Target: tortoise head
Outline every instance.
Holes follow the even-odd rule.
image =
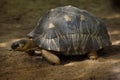
[[[33,42],[34,41],[30,38],[26,39],[22,39],[12,43],[11,48],[16,51],[23,51],[36,50],[41,49]]]
[[[26,39],[22,39],[18,41],[12,43],[11,48],[16,51],[24,51],[26,46],[28,42],[28,40]]]

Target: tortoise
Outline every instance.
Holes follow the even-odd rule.
[[[37,26],[27,35],[28,37],[24,39],[22,39],[12,43],[11,48],[15,51],[22,51],[39,50],[44,58],[51,63],[58,64],[60,64],[61,63],[59,58],[57,55],[57,54],[70,55],[83,55],[88,53],[88,57],[91,59],[95,59],[99,56],[97,56],[97,51],[104,48],[104,47],[112,45],[111,44],[111,43],[109,35],[107,29],[105,25],[100,19],[96,17],[92,14],[85,10],[69,5],[68,6],[64,6],[55,8],[50,10],[42,16],[38,22]]]

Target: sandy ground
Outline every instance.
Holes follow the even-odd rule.
[[[63,64],[59,65],[52,65],[41,59],[41,57],[36,57],[38,56],[31,57],[26,54],[27,53],[21,52],[13,52],[9,51],[10,44],[14,41],[18,39],[23,37],[33,29],[32,27],[28,27],[30,25],[29,23],[26,25],[18,23],[1,23],[0,26],[0,80],[120,80],[120,18],[105,18],[102,20],[104,20],[107,26],[111,39],[113,45],[111,47],[105,48],[101,56],[98,58],[99,59],[94,61],[86,59],[81,59],[81,57],[67,58],[69,57],[61,57]],[[24,26],[25,26],[27,27],[23,27]]]

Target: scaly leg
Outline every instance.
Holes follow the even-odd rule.
[[[60,64],[60,60],[59,57],[52,53],[52,52],[42,49],[41,52],[42,50],[42,56],[46,59],[51,63],[56,64]]]

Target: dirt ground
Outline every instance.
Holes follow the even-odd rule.
[[[0,80],[120,80],[120,15],[115,15],[117,16],[109,17],[105,18],[107,17],[102,18],[102,19],[105,23],[109,32],[112,43],[112,46],[105,48],[98,59],[97,60],[93,60],[83,59],[81,56],[77,57],[69,57],[71,58],[65,57],[61,57],[63,64],[59,65],[52,65],[45,61],[40,58],[42,57],[36,56],[31,57],[27,54],[23,52],[15,52],[9,51],[10,46],[12,42],[21,38],[25,37],[27,33],[28,33],[35,27],[31,27],[32,24],[28,22],[27,24],[23,24],[18,22],[16,23],[9,22],[5,23],[0,23]]]

